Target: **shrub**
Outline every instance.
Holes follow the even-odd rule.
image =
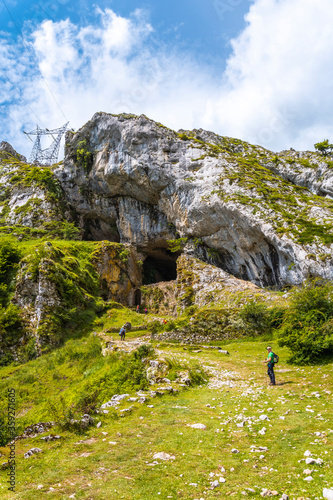
[[[10,286],[14,277],[21,257],[21,253],[19,249],[18,244],[16,240],[12,238],[7,236],[0,237],[0,304],[4,305],[8,301],[8,297],[10,290]]]
[[[83,167],[86,172],[89,173],[93,165],[93,154],[90,150],[89,152],[89,147],[86,139],[83,139],[85,140],[79,142],[78,145],[76,152],[76,160],[79,165]]]
[[[18,307],[12,304],[11,304],[6,308],[0,307],[0,329],[1,345],[4,347],[10,347],[16,344],[22,336],[23,332],[23,324],[22,319],[20,315],[20,311]]]
[[[265,304],[254,301],[250,301],[240,310],[239,315],[245,324],[247,328],[250,332],[259,333],[264,333],[270,330],[270,317],[268,309]]]
[[[288,346],[292,352],[289,361],[298,364],[308,364],[321,361],[326,357],[333,355],[333,284],[316,279],[307,281],[300,289],[294,289],[291,293],[291,302],[290,307],[286,312],[284,321],[280,330],[279,346]]]

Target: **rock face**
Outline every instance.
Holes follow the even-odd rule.
[[[61,186],[49,167],[31,165],[26,163],[25,157],[18,155],[8,143],[1,143],[0,152],[0,227],[7,227],[7,232],[30,235],[34,237],[48,234],[53,229],[58,236],[64,236],[62,229],[71,229],[68,221],[71,217]],[[78,229],[72,228],[78,233]]]
[[[142,275],[141,266],[137,264],[138,255],[135,248],[120,244],[101,241],[93,243],[81,254],[77,247],[70,244],[66,247],[49,242],[40,243],[21,261],[19,270],[16,280],[15,296],[13,301],[21,310],[28,326],[27,334],[33,334],[36,342],[35,346],[37,354],[41,353],[44,345],[57,345],[66,334],[68,323],[74,318],[78,318],[87,310],[98,311],[100,307],[98,302],[100,294],[104,300],[119,302],[127,306],[134,306],[139,298],[137,292],[142,282]]]
[[[308,277],[319,276],[333,280],[332,244],[333,240],[333,161],[317,153],[286,151],[276,154],[257,146],[202,130],[175,132],[143,116],[98,113],[76,133],[67,132],[64,162],[50,167],[26,165],[9,144],[2,143],[0,182],[0,224],[12,230],[13,226],[28,227],[31,233],[39,225],[41,233],[56,229],[61,237],[77,230],[77,236],[85,240],[105,240],[132,245],[141,256],[144,284],[175,280],[177,276],[176,261],[181,254],[197,258],[241,280],[251,281],[258,286],[280,287],[299,283]]]
[[[134,245],[142,251],[160,273],[160,281],[172,279],[175,268],[175,258],[183,252],[208,262],[239,278],[251,281],[260,286],[279,286],[299,283],[310,275],[333,279],[332,242],[332,201],[322,196],[332,194],[332,163],[317,153],[301,154],[283,152],[277,155],[261,148],[200,130],[177,133],[143,116],[122,115],[116,116],[98,112],[89,122],[76,133],[68,133],[66,139],[66,153],[64,164],[54,171],[72,208],[77,214],[86,239],[108,239]],[[174,254],[169,253],[167,240],[181,238],[185,239],[184,247]]]
[[[102,293],[102,297],[106,300],[111,300],[129,306],[133,306],[139,303],[140,299],[140,294],[139,290],[142,283],[142,275],[139,257],[134,247],[120,245],[103,241],[94,252],[92,262],[99,276]]]
[[[177,280],[148,285],[141,288],[142,295],[142,299],[149,312],[157,314],[169,314],[177,316],[178,312],[183,311],[186,307],[193,306],[203,307],[209,304],[216,303],[224,299],[226,294],[242,291],[247,291],[249,300],[251,296],[257,295],[263,291],[251,282],[238,279],[222,270],[210,264],[206,264],[200,260],[187,254],[183,254],[177,260]]]
[[[24,162],[27,162],[26,157],[17,153],[13,147],[7,142],[3,140],[0,144],[0,157],[3,158],[8,158],[6,159],[14,158]]]

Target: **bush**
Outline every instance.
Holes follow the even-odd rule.
[[[270,316],[268,308],[265,304],[254,301],[250,301],[240,310],[239,315],[245,324],[249,332],[258,334],[262,333],[266,333],[271,328],[270,321]]]
[[[248,333],[261,334],[267,333],[270,334],[274,329],[278,329],[281,325],[283,321],[285,312],[285,308],[277,306],[269,308],[266,304],[254,301],[250,301],[240,310],[239,315],[243,322],[246,326]]]
[[[308,281],[299,289],[294,289],[291,293],[291,303],[290,308],[286,312],[284,321],[280,330],[279,346],[288,346],[292,352],[289,361],[298,364],[307,364],[319,362],[325,358],[333,355],[333,285],[317,279]]]
[[[8,302],[9,294],[11,290],[11,285],[14,277],[16,273],[21,256],[17,241],[9,236],[0,237],[0,304],[4,305]]]
[[[2,347],[10,347],[16,344],[22,336],[23,332],[23,324],[22,319],[20,315],[20,311],[18,307],[12,304],[11,304],[6,308],[0,307],[0,331],[1,343]]]

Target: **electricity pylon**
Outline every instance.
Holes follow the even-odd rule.
[[[37,163],[41,164],[50,165],[56,163],[58,159],[60,145],[61,139],[67,128],[69,122],[68,122],[60,128],[51,130],[47,129],[42,129],[37,125],[36,129],[28,133],[24,132],[27,136],[35,135],[36,137],[31,154],[29,160],[30,163]],[[53,141],[49,147],[45,149],[42,149],[41,142],[41,136],[45,135],[52,135]]]

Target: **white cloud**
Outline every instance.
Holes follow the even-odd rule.
[[[232,43],[233,52],[219,81],[214,76],[217,71],[195,60],[195,54],[184,54],[155,42],[158,36],[139,10],[129,18],[123,18],[109,9],[96,11],[99,23],[82,27],[73,25],[68,19],[60,22],[44,21],[31,36],[41,72],[74,128],[80,127],[97,111],[143,113],[173,128],[207,128],[221,134],[237,137],[275,149],[290,148],[312,148],[313,143],[328,137],[333,141],[333,126],[332,122],[333,102],[331,98],[333,69],[331,62],[333,43],[331,32],[333,17],[333,4],[327,0],[256,0],[247,16],[247,27]],[[46,87],[45,82],[36,71],[28,53],[19,54],[7,40],[3,40],[0,49],[0,66],[7,68],[9,80],[17,82],[24,99],[49,128],[60,126],[65,120]],[[18,92],[5,81],[0,93],[0,101],[6,103],[6,113],[20,126],[31,128],[36,120],[23,101],[17,102]],[[26,152],[29,147],[15,129],[13,121],[7,120],[0,124],[0,138],[10,140],[16,148]]]
[[[228,62],[222,95],[216,108],[223,117],[219,122],[225,133],[248,138],[251,141],[262,143],[266,146],[274,148],[294,146],[298,148],[312,147],[314,140],[324,138],[319,132],[325,136],[333,135],[331,117],[333,109],[333,101],[329,98],[332,88],[333,67],[331,61],[333,50],[333,39],[331,33],[333,17],[333,4],[328,0],[257,0],[246,17],[248,25],[238,38],[232,41],[233,53]]]

